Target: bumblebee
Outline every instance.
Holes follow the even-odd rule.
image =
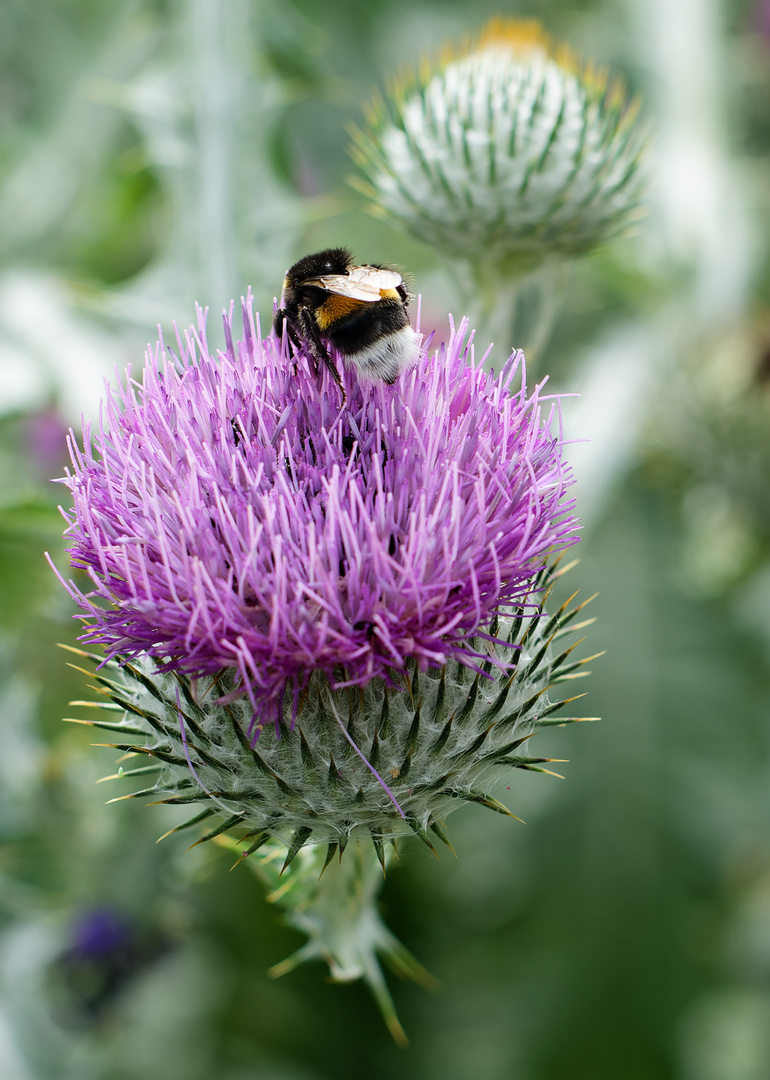
[[[355,264],[349,251],[343,248],[332,248],[305,256],[288,270],[284,279],[280,303],[275,315],[273,329],[279,337],[285,326],[289,338],[296,348],[304,345],[317,364],[326,366],[336,383],[342,388],[341,376],[329,351],[329,345],[363,376],[391,383],[417,359],[421,337],[411,327],[406,309],[410,295],[400,274],[384,266]]]

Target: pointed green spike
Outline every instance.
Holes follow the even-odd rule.
[[[373,952],[371,957],[367,958],[363,977],[373,996],[390,1034],[400,1049],[407,1049],[409,1041],[398,1019],[393,1001]]]
[[[559,625],[559,634],[563,633],[570,629],[574,631],[585,625],[589,625],[597,620],[593,618],[579,625],[572,626],[570,625],[576,616],[589,604],[599,596],[598,592],[593,594],[564,615],[561,619]]]
[[[325,860],[319,876],[319,881],[338,850],[339,846],[338,842],[330,842],[328,845]]]
[[[339,785],[341,781],[341,775],[332,753],[330,755],[330,759],[328,773],[328,781],[330,785]]]
[[[402,979],[409,979],[424,989],[433,992],[437,992],[441,985],[437,979],[421,965],[403,945],[391,934],[386,930],[387,938],[382,944],[381,955],[391,971]]]
[[[430,753],[434,755],[441,751],[447,742],[449,738],[456,713],[454,711],[449,717],[444,726],[438,738],[431,748]]]
[[[267,973],[270,978],[278,978],[289,973],[304,962],[315,959],[322,959],[322,954],[320,949],[316,942],[309,941],[284,960],[268,969]]]
[[[118,750],[124,753],[131,753],[144,754],[148,756],[157,756],[154,751],[149,748],[139,745],[127,743],[91,743],[90,745],[97,747],[108,748]]]
[[[144,720],[156,731],[160,734],[167,737],[170,733],[167,727],[160,718],[153,713],[140,708],[137,704],[117,695],[110,694],[110,699],[126,711],[140,717]]]
[[[486,723],[493,720],[500,712],[503,708],[516,678],[516,673],[514,672],[505,680],[493,703],[488,708],[483,717],[482,722]]]
[[[95,701],[80,699],[68,701],[69,706],[93,708],[108,712],[124,712],[122,708],[114,703],[105,701]]]
[[[452,770],[439,777],[427,782],[413,785],[411,789],[414,796],[421,795],[430,792],[437,792],[440,794],[446,793],[443,790],[452,777],[457,774],[457,770]]]
[[[565,699],[563,699],[550,705],[537,717],[536,724],[540,725],[542,720],[549,716],[563,706],[577,700],[587,695],[584,693]]]
[[[524,824],[523,820],[509,810],[501,803],[490,795],[485,794],[473,791],[465,791],[454,789],[446,789],[443,794],[466,801],[479,804],[505,816],[513,818]]]
[[[232,828],[239,824],[243,824],[243,815],[239,813],[231,816],[214,829],[202,836],[190,846],[189,850],[214,838],[228,831]]]
[[[426,831],[414,817],[407,816],[406,819],[407,824],[415,835],[427,846],[432,853],[438,860],[439,856]]]
[[[377,730],[375,729],[371,746],[367,758],[369,763],[372,768],[376,768],[379,760],[380,748],[380,744]]]
[[[527,715],[534,706],[539,698],[550,688],[547,686],[540,689],[528,699],[517,709],[512,713],[502,717],[497,723],[499,728],[511,726],[517,722],[521,718]]]
[[[568,616],[566,610],[570,604],[578,594],[580,590],[576,590],[560,607],[556,612],[549,617],[543,628],[542,633],[543,637],[549,638],[553,632],[559,629],[565,622]]]
[[[506,639],[509,645],[513,645],[516,643],[518,635],[520,631],[524,616],[523,609],[517,608],[512,618],[512,622]]]
[[[165,705],[169,703],[155,682],[133,664],[129,662],[125,662],[121,669],[128,674],[157,700]]]
[[[398,771],[397,777],[393,776],[400,781],[403,781],[409,773],[412,762],[413,748],[410,748]]]
[[[140,775],[145,775],[160,772],[163,766],[160,764],[153,764],[130,770],[121,770],[120,772],[99,778],[95,783],[101,783],[118,779],[131,778]]]
[[[301,849],[312,834],[312,828],[303,826],[296,831],[290,845],[282,868],[279,875],[280,877],[294,860]]]
[[[581,644],[584,638],[580,638],[559,654],[551,663],[551,670],[554,672],[558,670],[564,663],[574,649]]]
[[[573,625],[564,625],[558,629],[554,635],[555,640],[569,633],[574,633],[589,627],[597,622],[596,616],[591,618],[587,619]]]
[[[142,751],[150,755],[167,764],[182,767],[189,770],[189,766],[185,757],[166,751],[156,746],[154,746]]]
[[[136,744],[116,743],[92,743],[93,746],[106,747],[118,750],[125,753],[134,753],[154,757],[169,764],[177,765],[187,767],[187,763],[185,759],[162,750],[158,747],[148,747]]]
[[[562,761],[565,759],[551,759],[543,757],[516,755],[508,755],[498,763],[507,764],[517,768],[522,768],[529,765],[549,763],[555,761]]]
[[[560,565],[564,555],[563,551],[552,564],[552,573],[551,575],[554,581],[558,580],[579,564],[580,560],[579,558],[575,558],[563,566]]]
[[[297,729],[299,733],[300,741],[300,750],[302,762],[305,766],[312,767],[316,764],[313,753],[301,727],[297,724]]]
[[[90,726],[104,730],[119,732],[123,734],[139,737],[146,737],[147,733],[146,729],[131,726],[127,724],[119,722],[112,722],[100,720],[90,720],[62,717],[63,722]]]
[[[542,645],[526,665],[520,670],[517,665],[516,674],[517,680],[523,681],[528,679],[532,674],[538,670],[544,658],[552,639],[548,638]]]
[[[205,765],[217,770],[224,770],[233,774],[236,772],[236,768],[231,762],[215,757],[201,747],[191,741],[189,736],[186,741],[188,752],[194,751]]]
[[[208,735],[203,729],[187,711],[179,709],[174,702],[173,707],[177,720],[176,729],[179,725],[178,721],[180,714],[185,725],[185,729],[194,735],[197,740],[207,745],[211,746],[211,740]],[[204,751],[197,751],[203,755]]]
[[[439,822],[435,820],[431,820],[429,827],[438,837],[451,851],[457,857],[456,853],[444,830]]]
[[[230,715],[231,727],[244,750],[249,754],[254,764],[266,775],[270,776],[282,791],[287,794],[296,795],[296,793],[286,781],[268,765],[249,741],[240,724],[234,716]]]
[[[516,765],[515,767],[523,770],[537,772],[547,775],[549,775],[559,779],[566,779],[563,775],[552,770],[546,769],[540,766],[523,764],[521,765]]]
[[[444,713],[444,706],[446,695],[446,669],[442,668],[436,694],[436,698],[434,706],[432,720],[433,724],[438,724],[443,719]]]
[[[140,790],[118,797],[108,800],[106,805],[108,805],[120,801],[125,801],[134,798],[144,797],[157,794],[157,789],[154,787],[153,787]]]
[[[468,666],[460,664],[455,672],[455,680],[458,686],[464,685],[471,677],[471,669],[467,667]]]
[[[415,661],[413,674],[410,687],[411,700],[413,705],[419,701],[419,690],[420,676],[419,667]]]
[[[381,710],[380,721],[378,728],[380,738],[385,739],[390,735],[390,723],[391,719],[390,715],[389,694],[389,689],[385,687],[383,693],[383,698]]]
[[[204,792],[199,792],[193,795],[173,796],[158,800],[158,804],[177,805],[186,805],[198,802],[206,802],[210,800],[210,796]]]
[[[540,728],[540,727],[561,726],[572,723],[592,722],[596,722],[600,721],[601,717],[558,717],[535,721],[535,727]]]
[[[516,739],[504,746],[491,750],[488,754],[484,755],[484,760],[492,762],[496,761],[500,758],[506,756],[516,749],[527,740],[533,737],[536,732],[532,731],[527,734]]]
[[[354,703],[353,696],[349,693],[346,695],[348,708],[348,719],[346,727],[349,735],[356,741],[354,726],[354,722],[355,718],[354,713]]]
[[[384,844],[382,836],[373,830],[370,830],[371,839],[379,862],[382,868],[383,876],[384,878],[386,875],[386,865]]]
[[[350,839],[350,834],[342,831],[339,835],[339,858],[341,862],[342,857]]]
[[[261,832],[248,848],[242,852],[240,858],[233,865],[230,869],[232,870],[260,848],[271,838],[267,832]]]
[[[477,698],[481,675],[477,672],[465,702],[458,716],[458,723],[462,724],[472,712]]]
[[[562,668],[555,681],[566,679],[575,671],[603,655],[605,655],[606,649],[598,653],[582,659]]]
[[[409,757],[418,740],[420,727],[421,707],[421,702],[416,707],[404,747],[404,751]]]
[[[89,659],[98,665],[105,665],[104,656],[99,656],[77,647],[64,643],[58,642],[57,647],[85,659]],[[109,661],[106,663],[115,666],[114,661]],[[91,672],[88,673],[90,678]]]
[[[488,727],[484,730],[474,739],[470,745],[452,755],[450,760],[455,763],[465,758],[474,756],[479,752],[489,733],[495,725],[493,724]]]
[[[216,810],[212,808],[207,808],[183,823],[176,826],[170,829],[156,840],[157,843],[174,833],[185,830],[215,815]]]
[[[198,725],[195,717],[205,718],[205,712],[201,707],[199,702],[193,693],[191,681],[179,672],[175,672],[174,677],[182,692],[186,707],[183,711],[183,715],[193,730],[203,738],[207,739],[206,735]],[[176,700],[172,703],[176,706]],[[188,714],[193,712],[194,716]]]

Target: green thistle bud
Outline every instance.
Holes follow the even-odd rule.
[[[537,22],[493,19],[470,48],[423,65],[418,74],[393,86],[388,98],[370,108],[366,130],[355,132],[354,156],[367,180],[356,184],[371,198],[375,212],[438,249],[445,256],[491,267],[496,274],[513,275],[528,272],[550,256],[580,255],[611,239],[628,226],[639,204],[641,137],[636,123],[637,107],[627,107],[624,85],[589,65],[580,65],[565,47],[553,48]]]

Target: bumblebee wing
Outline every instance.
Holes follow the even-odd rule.
[[[325,275],[307,281],[303,284],[313,284],[331,293],[367,302],[380,301],[382,292],[396,289],[402,282],[401,276],[395,271],[362,266],[352,268],[348,275]]]

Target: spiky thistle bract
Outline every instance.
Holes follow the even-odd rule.
[[[475,673],[456,661],[422,672],[411,662],[401,689],[376,678],[364,688],[332,689],[322,672],[314,675],[293,716],[289,695],[278,732],[264,732],[255,744],[248,738],[249,706],[246,697],[227,702],[231,673],[192,681],[179,672],[160,673],[151,661],[111,661],[94,672],[95,683],[110,703],[126,713],[124,719],[88,721],[115,733],[115,749],[154,760],[121,774],[123,778],[153,776],[153,782],[132,795],[161,797],[164,802],[204,807],[181,829],[211,818],[223,819],[205,838],[240,829],[249,854],[271,839],[287,846],[286,867],[305,844],[328,844],[328,860],[357,838],[372,843],[382,861],[385,842],[414,834],[433,851],[435,841],[447,842],[442,822],[458,805],[475,803],[505,814],[509,812],[492,794],[497,782],[515,768],[547,772],[547,759],[532,754],[528,740],[538,729],[579,719],[555,714],[575,698],[557,693],[581,672],[586,660],[571,658],[575,643],[563,643],[583,605],[564,604],[549,616],[544,609],[559,571],[550,565],[534,584],[543,591],[539,605],[490,624],[490,636],[502,643],[476,642],[490,656]],[[83,651],[82,656],[98,663],[100,657]]]

